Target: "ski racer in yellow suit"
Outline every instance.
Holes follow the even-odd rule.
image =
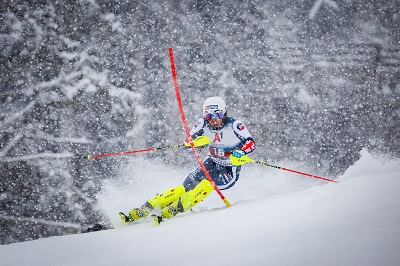
[[[203,162],[204,165],[214,182],[220,190],[228,189],[236,183],[239,177],[241,166],[233,165],[229,157],[232,155],[239,158],[254,151],[255,149],[255,143],[250,133],[242,122],[233,118],[227,116],[227,110],[226,105],[223,99],[219,97],[211,97],[206,99],[203,105],[203,117],[196,122],[190,132],[192,140],[202,136],[207,136],[211,141],[208,146],[209,150],[208,156]],[[171,218],[180,212],[185,212],[200,202],[210,194],[214,189],[212,184],[207,178],[200,166],[190,172],[182,184],[166,190],[145,202],[141,207],[134,209],[127,214],[120,212],[120,217],[124,223],[134,221],[147,216],[151,213],[157,210],[162,210],[159,215],[152,214],[153,219],[159,224],[166,218]]]

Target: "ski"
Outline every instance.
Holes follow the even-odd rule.
[[[156,224],[159,225],[160,225],[160,224],[162,221],[162,217],[158,216],[154,214],[151,215],[151,216]]]
[[[128,216],[123,213],[124,212],[119,212],[120,217],[122,221],[124,224],[128,222],[129,222],[129,220]]]
[[[90,226],[88,226],[83,231],[82,229],[82,233],[86,233],[100,231],[112,229],[115,229],[112,226],[98,223]]]

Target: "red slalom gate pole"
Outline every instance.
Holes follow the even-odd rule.
[[[181,118],[183,123],[186,134],[192,150],[199,164],[206,176],[213,186],[215,190],[219,195],[226,205],[228,207],[230,207],[230,204],[218,188],[208,172],[200,158],[200,157],[196,150],[188,128],[185,116],[181,99],[180,92],[178,87],[176,71],[173,54],[173,52],[172,48],[169,48],[169,52],[171,68],[174,85],[176,96],[178,102],[178,106],[180,111]]]

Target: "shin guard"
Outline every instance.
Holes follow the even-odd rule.
[[[148,202],[153,208],[158,209],[162,209],[169,205],[180,198],[185,192],[185,189],[183,185],[180,185],[166,190],[152,198],[148,200]]]
[[[153,213],[152,217],[157,224],[159,224],[165,219],[169,219],[173,217],[180,212],[184,212],[190,209],[194,206],[199,203],[211,193],[214,189],[210,181],[205,179],[200,182],[194,189],[189,191],[185,193],[178,199],[170,204],[171,205],[166,206],[158,216]]]
[[[214,189],[210,181],[206,179],[204,179],[192,190],[187,192],[182,195],[179,201],[182,209],[178,211],[182,212],[180,211],[186,211],[190,209],[199,203],[211,193]]]

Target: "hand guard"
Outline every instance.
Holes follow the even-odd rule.
[[[209,138],[206,136],[197,136],[193,141],[194,146],[197,148],[205,148],[209,146],[211,142],[210,138]],[[190,143],[186,140],[185,142],[185,146],[188,147],[190,147]]]

